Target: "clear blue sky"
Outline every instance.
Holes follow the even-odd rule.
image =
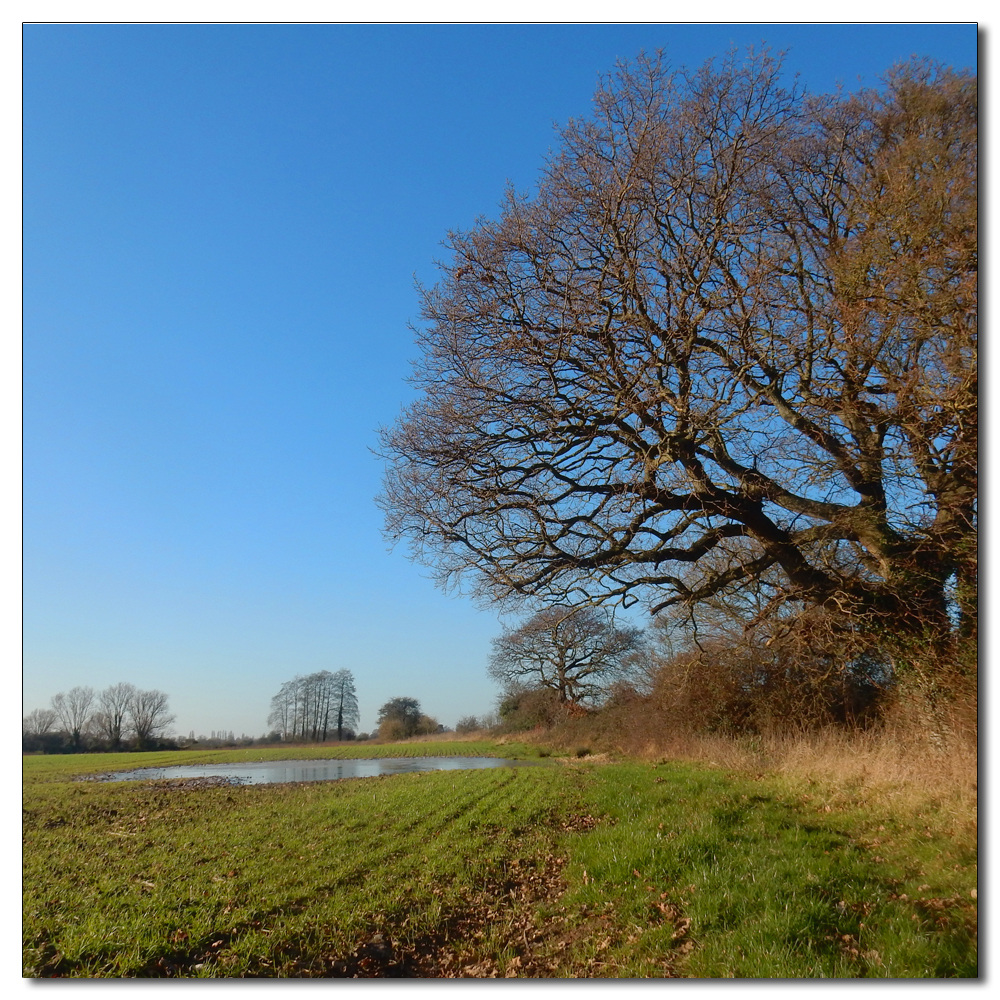
[[[270,697],[294,674],[349,667],[357,680],[363,728],[372,728],[378,707],[391,696],[408,695],[450,727],[460,715],[490,710],[497,692],[484,673],[497,615],[435,589],[422,570],[386,549],[375,504],[382,469],[371,453],[378,425],[391,422],[410,394],[404,380],[415,351],[407,324],[418,317],[413,277],[432,283],[444,233],[494,213],[506,181],[530,190],[558,123],[587,113],[597,78],[620,58],[663,46],[674,64],[697,65],[731,46],[768,42],[813,91],[873,82],[891,63],[915,54],[975,68],[977,37],[975,25],[141,26],[28,26],[24,34],[24,561],[25,711],[80,683],[100,688],[121,680],[168,691],[179,730],[264,732]]]

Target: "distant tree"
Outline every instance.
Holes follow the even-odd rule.
[[[338,739],[343,739],[343,732],[358,724],[358,708],[353,673],[344,669],[333,673],[324,670],[305,676],[298,676],[284,683],[271,701],[271,710],[266,723],[282,734],[283,740],[325,741],[333,728],[338,729]]]
[[[459,719],[456,725],[456,733],[463,735],[476,731],[480,728],[480,723],[477,717],[473,715],[467,715]]]
[[[52,708],[60,724],[69,737],[72,748],[78,752],[83,748],[82,738],[89,728],[94,700],[94,690],[90,687],[77,686],[65,694],[61,692],[52,697]]]
[[[131,684],[122,682],[104,689],[97,698],[98,709],[94,717],[95,728],[107,743],[109,749],[114,750],[120,748],[126,735],[129,716],[129,703],[136,693],[136,687]]]
[[[642,646],[643,631],[635,627],[617,628],[612,617],[603,610],[592,608],[550,607],[538,612],[518,627],[505,629],[493,642],[493,651],[489,665],[490,675],[507,687],[529,684],[542,686],[557,692],[560,702],[576,703],[599,696],[626,671],[630,655]]]
[[[435,718],[422,713],[419,718],[415,729],[413,735],[429,735],[439,733],[444,731],[444,726]]]
[[[483,715],[479,718],[480,729],[487,731],[494,729],[499,725],[499,718],[496,712],[491,711]]]
[[[128,701],[128,722],[138,750],[147,749],[159,737],[163,736],[166,729],[176,718],[168,712],[168,697],[164,692],[156,690],[135,690]]]
[[[330,682],[331,692],[331,700],[336,721],[338,742],[345,739],[345,732],[353,732],[353,727],[357,726],[359,721],[359,710],[353,673],[346,669],[341,669],[333,674]]]
[[[62,739],[53,731],[57,720],[55,711],[51,709],[35,709],[22,718],[22,752],[52,752],[58,749]]]
[[[22,719],[22,736],[44,738],[52,732],[57,720],[56,712],[52,709],[35,709]]]
[[[320,671],[303,678],[303,705],[304,711],[303,736],[312,741],[321,741],[325,739],[329,723],[330,701],[329,680],[333,675],[328,671]]]
[[[301,678],[297,677],[283,683],[278,692],[271,700],[271,710],[266,723],[280,733],[284,741],[294,740],[296,736],[298,709],[297,699]]]
[[[390,727],[394,730],[398,728],[399,735],[403,738],[407,738],[416,734],[421,722],[421,714],[419,700],[408,697],[395,697],[386,702],[379,710],[378,715],[380,737],[383,735],[383,728],[385,724],[398,724]]]

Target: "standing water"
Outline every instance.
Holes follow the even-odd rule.
[[[397,774],[422,771],[531,766],[541,762],[486,757],[429,756],[421,757],[338,760],[282,760],[227,764],[185,765],[114,772],[103,776],[101,780],[116,781],[217,778],[243,784],[284,783],[335,780]]]

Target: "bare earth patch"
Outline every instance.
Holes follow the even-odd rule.
[[[397,939],[378,931],[347,956],[330,960],[328,977],[342,978],[615,978],[615,964],[596,957],[584,963],[575,955],[578,943],[598,941],[598,956],[617,940],[612,914],[581,907],[571,910],[558,904],[567,888],[561,873],[567,859],[549,854],[532,866],[513,862],[508,880],[489,887],[447,918],[439,932],[411,941]],[[590,830],[598,821],[589,816],[568,817],[564,829]],[[676,940],[684,936],[688,923],[672,910],[662,914],[677,923]],[[677,975],[669,958],[663,962],[664,978]],[[538,907],[553,911],[544,921],[539,918]]]

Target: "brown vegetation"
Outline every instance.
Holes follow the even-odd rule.
[[[910,646],[907,657],[883,662],[862,643],[854,644],[826,628],[822,615],[800,615],[786,628],[772,634],[719,629],[712,639],[674,654],[662,643],[642,691],[628,684],[613,685],[599,708],[562,704],[553,691],[542,688],[509,692],[500,703],[500,731],[571,754],[578,747],[655,761],[665,759],[701,761],[752,774],[771,772],[846,788],[863,787],[895,796],[941,794],[968,821],[977,799],[977,678],[974,641],[959,643],[957,657],[942,663],[934,651]]]

